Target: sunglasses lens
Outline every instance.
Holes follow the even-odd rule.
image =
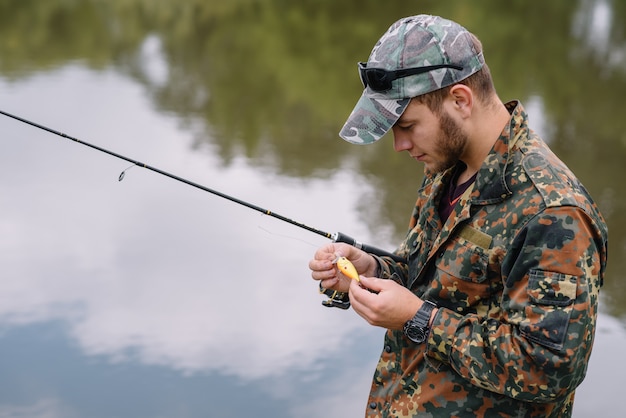
[[[369,88],[374,91],[385,91],[391,89],[391,81],[396,78],[386,70],[378,68],[367,68],[367,63],[363,62],[358,62],[359,75],[364,88],[370,87]]]
[[[391,80],[388,80],[387,71],[382,69],[371,68],[365,70],[365,77],[368,85],[372,90],[377,91],[385,91],[391,89]]]

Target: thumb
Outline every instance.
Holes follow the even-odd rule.
[[[388,280],[380,279],[381,278],[362,276],[361,274],[360,279],[360,283],[361,287],[365,288],[371,291],[371,292],[378,293],[383,290],[385,282]]]

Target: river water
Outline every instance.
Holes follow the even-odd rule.
[[[599,203],[609,223],[611,250],[595,345],[586,379],[577,392],[575,416],[618,417],[622,378],[626,368],[618,359],[626,341],[626,287],[622,276],[626,262],[626,227],[623,179],[626,139],[618,100],[626,89],[625,7],[608,1],[561,1],[531,6],[523,2],[423,2],[379,10],[380,1],[338,2],[233,1],[218,5],[200,1],[50,1],[5,1],[0,7],[0,109],[327,232],[342,232],[391,251],[402,237],[423,169],[405,155],[394,154],[389,138],[369,147],[352,147],[336,135],[361,91],[355,63],[366,58],[374,42],[395,19],[413,13],[436,13],[458,20],[482,38],[501,98],[523,100],[533,125],[582,180]],[[0,366],[0,417],[349,417],[362,415],[384,331],[367,325],[354,312],[324,308],[306,264],[325,238],[34,127],[0,116]]]

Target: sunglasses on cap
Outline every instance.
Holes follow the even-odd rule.
[[[368,68],[366,62],[359,62],[358,66],[360,78],[362,83],[365,88],[369,87],[372,90],[378,92],[383,92],[392,89],[392,81],[398,79],[413,75],[420,74],[439,69],[446,68],[451,68],[457,70],[463,70],[462,66],[451,64],[443,64],[395,70],[391,71],[380,68]]]

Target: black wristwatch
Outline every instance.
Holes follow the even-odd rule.
[[[426,341],[430,329],[429,324],[431,313],[436,306],[435,304],[427,300],[426,299],[413,318],[406,322],[403,329],[404,334],[408,339],[417,344],[420,344]]]

